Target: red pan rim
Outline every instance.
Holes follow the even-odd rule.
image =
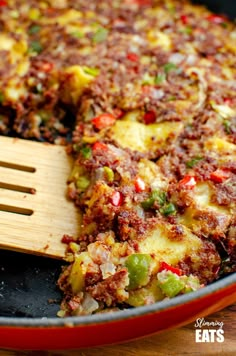
[[[48,317],[38,318],[0,317],[0,327],[4,326],[8,327],[12,326],[25,327],[61,327],[71,325],[69,327],[76,326],[107,323],[145,315],[160,312],[166,309],[173,308],[179,305],[183,304],[183,305],[195,300],[210,296],[212,294],[231,287],[235,285],[235,302],[236,300],[236,273],[233,273],[195,292],[179,296],[172,299],[168,299],[149,305],[133,308],[118,311],[110,313],[105,313],[83,316],[68,317],[62,318],[54,317],[46,318]]]

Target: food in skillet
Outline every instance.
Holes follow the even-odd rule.
[[[89,3],[85,1],[10,2],[1,8],[0,60],[1,64],[1,86],[0,128],[2,133],[57,143],[66,143],[72,130],[72,143],[68,143],[68,151],[76,160],[68,182],[68,194],[81,211],[81,231],[79,236],[64,235],[63,241],[68,244],[68,266],[64,268],[58,283],[64,295],[59,316],[79,315],[148,304],[177,295],[194,291],[226,274],[236,271],[236,222],[235,218],[236,184],[236,28],[225,17],[212,14],[203,7],[195,6],[186,1],[96,1]]]

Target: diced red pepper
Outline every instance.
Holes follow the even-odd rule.
[[[74,236],[72,236],[65,234],[64,234],[61,240],[62,243],[69,244],[70,242],[74,242],[75,241],[73,237]]]
[[[117,119],[121,118],[124,114],[124,111],[119,108],[115,108],[113,111],[113,114],[116,119]]]
[[[116,119],[113,115],[108,113],[105,113],[93,118],[92,121],[93,126],[97,129],[100,130],[113,125],[116,120]]]
[[[135,188],[135,191],[138,193],[144,191],[146,187],[145,183],[140,177],[136,177],[134,184]]]
[[[115,191],[112,195],[111,198],[111,202],[113,206],[117,207],[121,205],[122,203],[123,198],[121,193],[119,191]]]
[[[215,24],[221,24],[226,22],[227,20],[228,19],[224,16],[222,15],[212,14],[208,16],[207,19],[209,21]]]
[[[128,59],[133,62],[138,62],[139,60],[139,58],[137,54],[132,52],[129,52],[127,55],[127,59]]]
[[[125,0],[125,3],[128,4],[136,4],[141,6],[145,6],[150,5],[152,4],[152,0]]]
[[[196,184],[196,180],[194,176],[189,175],[185,175],[187,176],[183,176],[185,177],[179,181],[179,186],[184,188],[187,189],[192,189],[194,188]]]
[[[233,99],[231,98],[224,98],[224,102],[226,105],[230,105],[233,104]]]
[[[54,64],[49,62],[44,62],[46,63],[43,63],[41,67],[42,71],[47,73],[51,71],[54,67]]]
[[[145,95],[149,95],[153,89],[153,86],[151,85],[146,84],[144,85],[143,85],[141,89],[143,94]]]
[[[94,143],[92,147],[93,152],[94,151],[99,150],[107,151],[108,149],[107,145],[101,142],[98,141]]]
[[[211,173],[210,175],[210,179],[214,182],[218,183],[222,183],[223,182],[229,178],[230,178],[231,174],[229,171],[221,169],[217,169],[217,170]]]
[[[154,111],[148,111],[144,114],[144,118],[143,118],[146,125],[153,123],[156,121],[156,115]]]
[[[181,22],[185,25],[187,25],[189,23],[189,19],[187,15],[182,15],[180,16]]]
[[[170,271],[178,275],[179,276],[181,276],[183,273],[181,269],[173,267],[167,263],[163,261],[163,263],[162,261],[160,265],[159,272],[160,272],[165,270]]]
[[[47,13],[50,17],[50,15],[54,15],[55,13],[55,8],[53,7],[48,7],[46,10]]]
[[[0,0],[0,7],[3,7],[9,5],[6,3],[8,2],[4,0]]]

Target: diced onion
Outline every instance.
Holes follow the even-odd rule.
[[[163,90],[159,89],[156,89],[154,88],[150,90],[150,91],[152,98],[157,100],[163,98],[165,94]]]
[[[116,271],[116,268],[114,264],[110,262],[106,262],[102,264],[101,263],[100,268],[102,273],[103,279],[105,279],[111,276],[112,275],[114,275]]]
[[[97,241],[98,242],[96,242],[89,244],[88,248],[88,252],[90,256],[93,260],[96,263],[100,264],[104,263],[108,261],[110,257],[110,252],[106,246],[106,245],[103,244]]]
[[[186,56],[182,54],[177,52],[178,53],[173,53],[169,58],[169,62],[170,62],[177,65],[184,61],[185,57]]]
[[[95,299],[90,296],[90,294],[86,293],[82,303],[81,305],[83,309],[83,311],[87,314],[91,314],[100,307],[98,303]]]

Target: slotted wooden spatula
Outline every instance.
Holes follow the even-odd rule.
[[[65,153],[65,147],[6,137],[0,137],[0,248],[14,250],[29,253],[48,256],[56,258],[63,258],[65,254],[65,244],[61,243],[61,239],[64,234],[76,236],[79,231],[79,213],[72,202],[67,199],[66,194],[66,182],[72,166],[72,159]]]

